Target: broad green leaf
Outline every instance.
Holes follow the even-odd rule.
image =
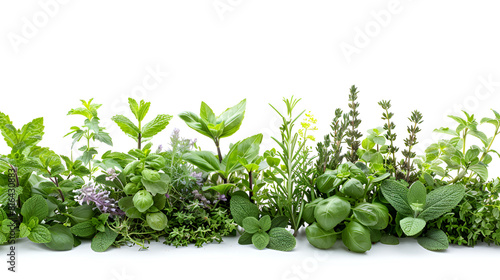
[[[334,182],[337,180],[339,181],[341,180],[337,178],[337,176],[329,172],[326,172],[318,177],[316,180],[316,184],[319,191],[323,193],[327,193],[327,194],[334,190],[336,186],[335,186]]]
[[[279,228],[274,228],[269,231],[269,243],[267,247],[274,250],[285,251],[291,251],[295,248],[296,244],[296,240],[294,236],[288,231],[284,228],[277,227]]]
[[[207,186],[202,189],[207,190],[213,190],[225,195],[226,194],[233,188],[236,186],[233,184],[218,184],[220,185],[211,186]]]
[[[158,171],[153,170],[145,168],[142,172],[143,179],[154,182],[160,181],[161,178],[159,173],[158,172]]]
[[[273,218],[271,222],[271,228],[282,227],[282,228],[286,228],[287,227],[289,222],[289,218],[285,216],[278,216],[274,218]]]
[[[344,244],[349,250],[354,252],[363,253],[371,249],[371,244],[370,231],[365,227],[359,223],[355,221],[351,221],[347,226],[342,232],[342,240]]]
[[[38,195],[34,195],[26,201],[23,205],[21,209],[21,213],[24,221],[29,221],[32,217],[36,217],[41,221],[45,219],[47,217],[48,213],[48,206],[46,201],[42,196]]]
[[[25,223],[21,223],[19,229],[19,238],[29,237],[28,236],[30,235],[30,231],[26,224]]]
[[[204,102],[202,102],[200,108],[200,115],[201,119],[202,119],[208,123],[215,124],[216,122],[216,117],[211,108]]]
[[[238,240],[238,244],[243,245],[248,245],[252,244],[252,240],[253,234],[247,233],[249,232],[244,232],[240,237]]]
[[[428,250],[435,251],[440,251],[445,250],[448,248],[449,244],[447,235],[441,230],[437,229],[431,229],[426,233],[424,237],[421,237],[417,238],[418,243],[423,247]]]
[[[362,203],[353,208],[353,213],[355,218],[362,224],[369,227],[377,224],[377,216],[375,211],[370,203]]]
[[[52,237],[51,242],[44,244],[49,248],[53,250],[60,251],[66,251],[72,249],[75,242],[74,237],[69,228],[64,226],[60,224],[57,224],[50,227],[49,230]]]
[[[330,230],[334,228],[338,224],[344,220],[349,215],[351,208],[350,203],[343,199],[337,196],[332,196],[318,203],[318,204],[315,208],[314,216],[317,222],[322,228],[326,230]]]
[[[21,129],[20,134],[18,138],[18,143],[20,142],[24,142],[29,146],[34,145],[41,141],[44,134],[43,129],[44,131],[43,118],[37,118],[32,121],[24,125]]]
[[[166,215],[164,213],[160,212],[156,212],[154,213],[149,213],[146,215],[146,219],[148,226],[157,231],[162,231],[166,228],[168,224],[168,220]]]
[[[7,237],[4,233],[0,232],[0,245],[1,245],[8,241]]]
[[[439,129],[434,129],[434,132],[446,134],[451,135],[457,137],[459,136],[459,133],[458,133],[454,130],[447,128],[441,128]]]
[[[247,218],[243,219],[243,227],[245,230],[245,232],[249,232],[247,233],[253,234],[257,232],[261,229],[259,222],[260,221],[256,219],[258,218],[252,217],[245,217]],[[267,247],[267,244],[266,245]]]
[[[396,237],[392,235],[385,234],[381,237],[380,241],[382,244],[389,245],[398,245],[399,243],[399,239]]]
[[[1,221],[0,226],[0,232],[6,233],[10,233],[12,229],[13,229],[17,226],[16,225],[12,220],[8,219],[5,219]]]
[[[8,146],[12,148],[17,142],[17,138],[16,129],[13,127],[10,119],[9,116],[1,112],[0,113],[0,129]],[[10,128],[14,128],[12,131]]]
[[[145,138],[149,138],[154,136],[166,128],[173,116],[169,115],[162,114],[160,115],[159,115],[153,120],[146,124],[142,129],[142,136]]]
[[[85,221],[87,222],[80,223],[73,226],[70,229],[73,235],[80,237],[88,237],[93,236],[96,232],[95,226],[93,225],[91,221]]]
[[[143,178],[141,181],[144,186],[148,192],[149,192],[153,195],[160,194],[166,194],[168,191],[168,184],[164,181],[157,181],[155,182],[147,180]]]
[[[340,191],[344,194],[353,198],[361,198],[364,196],[364,192],[365,190],[363,185],[359,180],[352,178],[350,179],[344,183]]]
[[[152,195],[147,191],[145,190],[141,190],[134,195],[133,200],[134,207],[139,211],[143,213],[147,211],[154,203]]]
[[[427,194],[426,205],[423,211],[418,217],[426,221],[433,220],[450,211],[461,201],[465,194],[465,190],[463,186],[459,184],[449,185],[440,187],[434,190]]]
[[[258,157],[259,151],[259,146],[262,142],[263,136],[262,134],[258,134],[247,138],[233,145],[227,155],[224,159],[222,163],[225,167],[226,174],[229,174],[239,169],[243,168],[240,162],[240,158],[244,158],[248,162],[252,162]]]
[[[426,221],[420,218],[406,217],[400,221],[400,225],[404,233],[408,236],[413,236],[417,234],[423,230],[426,224]]]
[[[261,250],[265,248],[266,248],[269,243],[269,235],[265,232],[258,232],[252,235],[252,242],[257,249]]]
[[[237,195],[233,195],[230,201],[230,210],[234,220],[238,225],[243,226],[243,220],[248,217],[253,217],[257,219],[259,216],[259,210],[257,206],[249,201],[247,196],[246,198],[242,196]]]
[[[212,172],[219,171],[220,169],[220,164],[218,160],[214,154],[208,151],[194,151],[185,154],[183,159],[188,162],[194,165],[202,170],[206,172]]]
[[[324,199],[320,197],[318,198],[317,198],[311,202],[306,204],[303,211],[303,218],[306,223],[311,224],[316,221],[315,220],[314,215],[315,209],[319,202],[323,200]]]
[[[94,215],[93,206],[85,204],[85,205],[78,206],[74,208],[71,208],[70,215],[70,217],[74,223],[81,223],[90,220]]]
[[[483,133],[483,132],[476,130],[471,130],[467,133],[479,139],[483,142],[483,144],[487,145],[488,140],[486,134]]]
[[[41,225],[36,225],[35,227],[31,229],[30,234],[28,237],[28,239],[35,243],[47,243],[51,241],[52,239],[51,233],[48,229]]]
[[[214,139],[214,135],[213,135],[208,127],[207,123],[198,116],[196,114],[189,112],[183,112],[179,114],[179,116],[189,127],[193,129],[199,133],[208,137],[212,139]]]
[[[271,219],[269,215],[264,215],[259,221],[259,226],[263,231],[267,231],[271,229],[271,225],[272,225]]]
[[[335,243],[337,239],[337,235],[334,230],[327,231],[321,228],[317,223],[313,223],[306,228],[306,237],[310,244],[317,248],[322,249],[327,249],[332,248]]]
[[[234,134],[240,127],[244,118],[245,111],[246,107],[246,98],[236,105],[230,108],[226,109],[217,119],[218,122],[224,122],[224,130],[220,138],[228,137]]]
[[[415,212],[420,213],[423,209],[425,206],[426,201],[427,191],[425,187],[421,182],[417,181],[411,185],[407,195],[407,200],[410,205],[410,206]]]
[[[488,177],[488,170],[486,166],[480,163],[479,163],[469,167],[469,169],[478,175],[483,181],[487,181]]]
[[[137,115],[137,119],[142,122],[144,119],[149,110],[151,104],[150,102],[146,102],[143,100],[140,101],[140,106]]]
[[[92,240],[91,245],[92,250],[96,252],[103,252],[107,250],[114,242],[116,239],[118,235],[119,234],[115,232],[108,227],[106,227],[105,232],[100,232],[96,234]]]
[[[139,105],[136,100],[132,98],[128,98],[128,101],[131,112],[133,113],[137,120],[138,118],[139,120],[139,113],[138,115],[139,109]]]
[[[130,136],[134,138],[137,138],[140,131],[138,127],[133,123],[129,119],[122,115],[117,115],[113,117],[112,118],[112,119],[120,128],[123,132]]]
[[[401,214],[405,216],[413,216],[413,211],[408,203],[407,199],[408,189],[402,184],[398,182],[391,180],[386,180],[381,183],[381,190],[383,195],[388,202]]]

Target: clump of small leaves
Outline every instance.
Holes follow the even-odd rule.
[[[362,133],[357,130],[362,120],[358,119],[359,113],[358,109],[359,105],[357,101],[358,96],[357,94],[359,93],[356,87],[353,85],[350,89],[349,99],[349,103],[348,105],[350,109],[349,114],[349,128],[346,132],[346,142],[348,147],[348,151],[345,156],[347,160],[354,163],[358,160],[358,156],[357,151],[360,146],[360,138],[362,137]]]
[[[342,152],[342,146],[344,142],[344,137],[349,124],[349,114],[343,114],[342,109],[338,108],[335,111],[335,115],[330,126],[332,131],[331,133],[324,136],[324,142],[318,142],[316,149],[318,153],[318,158],[316,162],[316,168],[319,175],[323,174],[327,169],[333,170],[337,168],[342,162],[345,156]]]
[[[384,136],[390,142],[387,148],[387,152],[390,156],[386,163],[386,167],[389,167],[389,171],[390,171],[392,175],[395,175],[396,169],[396,154],[400,149],[394,145],[397,135],[394,131],[397,126],[391,120],[394,115],[392,112],[389,112],[391,105],[390,101],[383,100],[378,103],[384,111],[382,114],[382,120],[387,121],[384,124],[383,128],[386,132]]]
[[[408,138],[404,139],[406,149],[402,151],[403,157],[404,155],[404,160],[400,163],[400,167],[402,171],[398,177],[403,177],[406,182],[410,183],[416,180],[417,176],[414,172],[415,168],[412,161],[416,157],[416,153],[412,151],[413,147],[418,144],[417,137],[417,133],[421,131],[418,125],[423,122],[423,118],[422,114],[418,111],[414,110],[409,118],[411,125],[407,127],[407,131],[409,134]]]

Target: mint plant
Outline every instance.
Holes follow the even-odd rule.
[[[80,115],[85,117],[84,124],[83,126],[75,126],[71,127],[71,131],[65,135],[65,137],[71,135],[73,140],[72,147],[73,150],[74,145],[84,138],[86,144],[78,149],[84,153],[78,158],[83,164],[88,165],[88,170],[90,171],[89,178],[91,180],[93,175],[97,170],[92,164],[94,160],[94,156],[98,153],[95,147],[91,146],[91,141],[98,141],[106,144],[112,146],[112,140],[108,133],[104,132],[105,128],[99,126],[99,120],[97,111],[101,106],[101,104],[92,104],[93,99],[88,100],[90,101],[81,100],[83,107],[72,109],[68,112],[68,115]],[[71,161],[74,159],[71,155]]]
[[[130,109],[137,121],[137,125],[133,123],[130,119],[122,115],[117,115],[111,118],[120,128],[125,134],[133,139],[137,142],[137,149],[141,149],[143,144],[150,140],[154,136],[164,130],[172,118],[171,115],[162,114],[158,115],[151,121],[143,125],[143,122],[149,110],[151,103],[142,100],[138,103],[135,99],[129,98],[128,100]]]

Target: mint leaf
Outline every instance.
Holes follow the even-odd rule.
[[[0,231],[0,244],[2,244],[6,242],[7,242],[7,238],[4,233],[1,233]]]
[[[111,118],[119,127],[124,133],[132,137],[133,138],[137,138],[140,132],[139,128],[126,117],[122,115],[117,115]]]
[[[169,115],[162,114],[160,115],[159,115],[153,120],[146,124],[142,129],[142,136],[145,138],[149,138],[154,136],[166,128],[173,116]]]
[[[90,220],[85,222],[77,224],[72,227],[71,228],[71,233],[79,237],[89,237],[96,233],[96,231],[95,227]]]
[[[100,232],[96,234],[92,240],[91,245],[92,250],[96,252],[103,252],[107,250],[114,242],[119,234],[107,227],[105,231],[106,232]]]
[[[52,240],[48,243],[44,244],[49,248],[53,250],[60,251],[66,251],[72,249],[75,242],[73,235],[68,227],[64,226],[61,224],[57,224],[50,227],[49,230],[52,236]]]
[[[35,227],[31,229],[31,233],[28,237],[32,242],[37,243],[47,243],[51,241],[52,239],[51,233],[48,229],[41,225],[36,225]]]
[[[46,201],[42,196],[38,195],[34,195],[26,201],[23,205],[21,209],[21,214],[23,217],[23,221],[28,221],[33,217],[37,217],[39,221],[41,221],[47,217],[48,213],[48,206]]]
[[[149,110],[151,104],[150,102],[146,102],[143,100],[141,100],[140,103],[139,109],[137,113],[137,118],[140,122],[144,119],[146,115]]]
[[[25,223],[21,223],[19,229],[19,238],[29,237],[28,236],[30,235],[30,231],[26,224]]]

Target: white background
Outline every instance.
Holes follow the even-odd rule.
[[[99,116],[113,137],[115,150],[126,151],[135,145],[108,119],[117,114],[129,114],[126,101],[128,97],[143,98],[152,102],[149,119],[160,113],[175,115],[185,110],[198,112],[201,100],[206,101],[217,113],[247,97],[246,117],[240,132],[222,142],[224,153],[230,143],[257,133],[264,133],[263,149],[274,147],[270,136],[278,136],[279,121],[267,103],[282,107],[281,98],[293,95],[302,98],[299,108],[310,110],[318,119],[317,140],[327,133],[336,107],[346,108],[349,87],[354,84],[359,88],[361,131],[381,125],[379,100],[392,99],[399,144],[405,136],[410,110],[419,109],[424,115],[420,150],[437,139],[432,130],[437,127],[455,125],[445,117],[465,109],[479,117],[490,116],[489,108],[500,110],[500,75],[499,4],[495,1],[300,1],[286,0],[264,1],[229,0],[179,1],[13,1],[0,1],[0,111],[9,115],[17,128],[36,117],[45,117],[45,135],[41,145],[49,146],[57,152],[69,155],[70,139],[61,138],[71,126],[83,123],[80,117],[66,115],[69,109],[80,106],[79,99],[93,98],[102,105]],[[271,251],[259,252],[252,248],[233,245],[236,240],[230,239],[222,246],[211,245],[203,249],[155,246],[148,252],[137,252],[137,248],[115,249],[108,253],[93,254],[87,244],[69,252],[52,252],[26,242],[20,245],[19,276],[76,273],[76,278],[123,279],[114,274],[128,268],[128,278],[143,279],[141,275],[160,271],[159,277],[188,276],[200,278],[231,277],[294,278],[286,273],[294,266],[299,265],[316,253],[302,236],[295,252],[286,254]],[[365,255],[347,254],[341,246],[326,253],[332,256],[302,279],[353,273],[390,276],[394,266],[407,279],[427,277],[438,279],[466,279],[468,275],[492,273],[490,263],[500,255],[498,248],[467,249],[453,247],[446,254],[425,252],[410,240],[398,247],[376,246]],[[213,144],[197,135],[175,117],[167,129],[154,140],[155,145],[166,144],[173,128],[178,127],[185,138],[197,137],[202,148],[213,150]],[[495,158],[489,177],[498,176],[499,160]],[[7,145],[0,143],[0,155],[8,152]],[[491,132],[491,127],[483,127],[484,132]],[[468,262],[473,255],[476,262]]]

